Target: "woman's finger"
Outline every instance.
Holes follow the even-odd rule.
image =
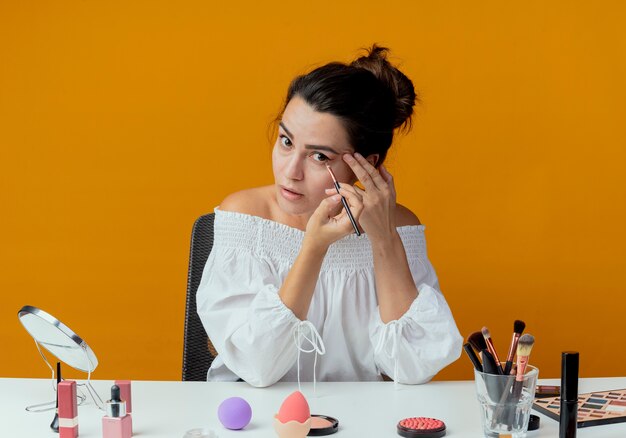
[[[338,213],[341,206],[341,195],[336,194],[326,198],[321,201],[324,205],[323,211],[328,217],[333,217]]]
[[[358,216],[363,207],[362,197],[354,191],[353,187],[349,186],[342,186],[340,189],[340,194],[346,199],[349,206],[353,213],[353,215]]]
[[[355,194],[358,198],[362,200],[363,194],[366,193],[362,190],[352,186],[348,184],[344,184],[340,186],[340,193],[343,194],[342,190]],[[328,189],[326,190],[327,194],[331,194],[332,192],[336,193],[336,189]]]
[[[381,175],[385,180],[390,190],[392,196],[395,201],[396,198],[395,184],[393,178],[393,177],[388,171],[385,166],[381,164],[379,168]]]
[[[378,189],[377,183],[380,184],[384,184],[384,181],[378,172],[369,162],[359,155],[360,159],[354,158],[358,155],[353,156],[349,154],[344,154],[343,159],[348,165],[365,188],[367,190],[371,190],[373,191]],[[372,175],[364,166],[366,165],[374,169]]]
[[[355,185],[352,187],[357,194],[361,196],[362,199],[366,194],[366,191]]]
[[[386,185],[386,181],[381,175],[378,169],[367,160],[359,153],[355,153],[354,156],[359,163],[370,176],[372,180],[379,189],[383,189]]]

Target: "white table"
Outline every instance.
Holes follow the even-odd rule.
[[[236,437],[277,438],[272,426],[273,418],[285,397],[298,388],[296,383],[280,383],[268,388],[254,388],[244,383],[175,382],[133,381],[133,424],[135,437],[181,438],[187,430],[199,427],[208,427],[215,430],[221,438]],[[370,438],[397,437],[396,424],[401,419],[414,416],[434,417],[443,420],[447,427],[446,437],[482,437],[478,406],[472,381],[436,382],[415,386],[395,385],[391,382],[345,383],[318,383],[316,396],[310,383],[303,384],[302,389],[309,402],[312,413],[330,415],[340,420],[340,431],[332,437],[343,438]],[[53,399],[54,395],[49,379],[0,379],[0,437],[59,437],[48,428],[54,413],[30,413],[25,411],[25,406]],[[222,427],[217,418],[217,407],[224,398],[240,395],[252,405],[253,417],[251,424],[242,431],[231,431]],[[79,426],[80,438],[101,437],[101,418],[103,413],[90,401],[79,407]],[[580,379],[579,393],[626,388],[626,378]],[[578,437],[626,438],[626,423],[578,429]],[[529,438],[558,437],[558,422],[533,411],[541,417],[541,428],[528,434]],[[103,399],[109,398],[111,381],[92,381]],[[543,384],[558,384],[557,380],[539,380]]]

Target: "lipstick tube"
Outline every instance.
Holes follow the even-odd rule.
[[[568,351],[562,353],[561,384],[560,407],[559,432],[559,438],[575,438],[577,430],[578,385],[579,363],[579,352]]]
[[[78,418],[76,381],[65,380],[58,383],[57,387],[59,426],[59,438],[74,438],[78,437]]]

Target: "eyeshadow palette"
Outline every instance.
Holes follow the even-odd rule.
[[[578,417],[577,422],[578,428],[607,424],[626,422],[626,389],[579,394],[578,399]],[[552,397],[550,398],[535,399],[533,406],[534,409],[558,421],[560,412],[560,397]]]

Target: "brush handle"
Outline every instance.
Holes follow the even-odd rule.
[[[513,361],[517,347],[520,335],[520,334],[514,332],[512,338],[511,344],[507,355],[506,366],[505,364],[504,374],[507,375],[510,373],[512,367]]]
[[[341,196],[341,200],[344,208],[353,227],[356,235],[359,236],[361,235],[356,222],[348,205],[347,201],[345,197]],[[340,186],[338,182],[334,181],[334,185],[338,194],[340,194]]]
[[[521,398],[524,384],[523,385],[524,376],[529,360],[529,356],[517,356],[517,373],[515,377],[512,388],[510,402],[513,404],[517,404]],[[509,414],[509,419],[510,423],[513,423],[515,416],[515,410],[513,409]]]
[[[514,376],[506,376],[506,378],[500,377],[493,379],[485,378],[485,386],[491,400],[500,400],[492,418],[493,426],[502,421],[506,422],[509,417],[508,410],[505,410],[505,401],[509,399],[512,385],[514,380]],[[501,375],[502,371],[501,367],[497,365],[492,355],[486,349],[481,351],[481,356],[483,360],[483,367],[484,373],[495,375]]]
[[[485,341],[490,354],[492,355],[498,368],[499,368],[499,373],[497,374],[504,374],[503,370],[500,365],[501,363],[497,354],[491,338],[489,337],[485,337]]]
[[[346,199],[342,196],[342,203],[345,209],[351,223],[357,236],[360,236],[361,234],[359,230],[356,222],[347,203]]]
[[[483,368],[481,363],[473,349],[470,343],[464,343],[463,347],[466,353],[473,364],[475,369],[480,372],[483,372]]]
[[[491,400],[498,400],[501,398],[506,385],[505,380],[500,378],[494,379],[484,378],[485,386]],[[499,366],[497,366],[495,361],[491,355],[487,350],[482,350],[481,354],[483,366],[483,372],[487,374],[498,375],[501,370]]]
[[[502,372],[501,368],[497,365],[492,355],[486,350],[482,350],[481,352],[483,371],[489,374],[501,374]]]
[[[512,394],[511,394],[515,387],[515,376],[508,376],[506,383],[502,391],[500,399],[494,413],[492,421],[493,423],[493,428],[499,422],[507,424],[512,428],[512,422],[514,418],[515,408],[511,406]]]

